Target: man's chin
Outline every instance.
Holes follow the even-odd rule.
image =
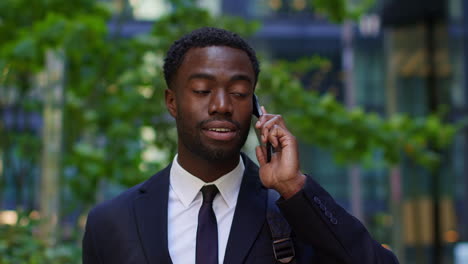
[[[235,140],[227,142],[220,142],[208,140],[202,136],[198,138],[190,137],[181,137],[182,140],[180,142],[193,154],[204,160],[212,162],[225,162],[239,159],[240,151],[245,142],[246,136]]]
[[[205,160],[214,161],[218,162],[227,161],[238,158],[240,154],[240,148],[235,148],[229,147],[231,148],[213,147],[209,147],[205,146],[198,154],[204,158]]]

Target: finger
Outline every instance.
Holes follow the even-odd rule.
[[[281,116],[282,115],[274,115],[273,118],[270,119],[263,124],[261,134],[267,136],[270,131],[275,125],[279,125],[281,127],[285,128],[283,120]]]
[[[276,149],[276,151],[280,151],[284,148],[290,146],[295,147],[297,144],[295,137],[286,129],[280,126],[276,125],[274,127],[269,134],[267,138],[267,139]]]
[[[267,140],[271,143],[274,148],[278,148],[279,144],[278,137],[279,137],[283,134],[279,131],[280,127],[279,126],[275,124],[266,136]]]
[[[266,148],[263,146],[258,146],[255,148],[257,159],[258,161],[260,166],[262,166],[267,163],[266,156]]]
[[[255,128],[260,129],[265,120],[264,115],[264,108],[262,105],[260,111],[261,111],[260,116],[258,118],[257,122],[255,124]]]
[[[260,128],[262,123],[261,122],[259,118],[255,124],[255,128],[258,129]]]
[[[263,107],[262,105],[260,110],[262,113],[255,125],[257,129],[261,129],[260,128],[263,124],[265,122],[275,115],[269,115],[266,110],[264,106]]]
[[[275,117],[277,115],[267,114],[263,114],[258,120],[255,125],[257,129],[260,129],[263,124],[269,120]]]

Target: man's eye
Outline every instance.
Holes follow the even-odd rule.
[[[207,94],[211,92],[208,90],[194,90],[193,92],[196,94]]]
[[[248,94],[244,93],[234,93],[236,92],[232,93],[231,94],[237,97],[239,97],[243,98],[248,96]]]

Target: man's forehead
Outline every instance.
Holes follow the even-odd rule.
[[[225,55],[232,53],[232,54],[236,54],[236,56],[244,56],[248,58],[248,54],[243,50],[238,48],[231,47],[226,45],[213,45],[211,46],[197,47],[193,47],[188,50],[185,55],[185,57],[190,56],[215,56],[217,57]]]
[[[230,68],[240,70],[250,71],[251,74],[254,74],[252,64],[247,54],[242,50],[236,48],[232,48],[227,46],[209,46],[207,47],[203,47],[191,48],[187,53],[181,65],[181,68],[185,68],[194,69],[191,67],[209,67]]]

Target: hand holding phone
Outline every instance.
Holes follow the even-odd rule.
[[[263,114],[259,102],[258,104],[258,99],[256,95],[254,93],[253,95],[253,115],[257,117],[259,119]],[[266,147],[267,151],[267,162],[269,162],[271,161],[271,157],[273,150],[273,148],[270,142],[267,141]],[[259,138],[260,144],[261,142],[261,141],[257,130],[256,129],[257,137]]]

